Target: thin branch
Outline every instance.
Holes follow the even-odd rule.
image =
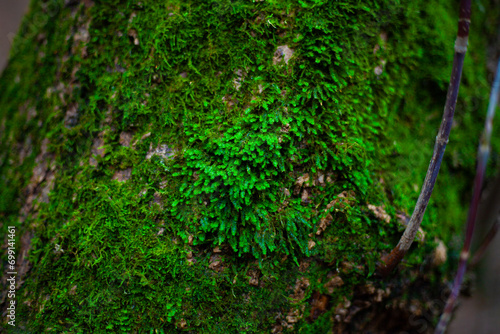
[[[470,247],[475,226],[477,209],[479,204],[480,195],[490,149],[490,140],[491,136],[493,119],[497,103],[500,86],[500,59],[497,67],[497,71],[491,92],[484,131],[480,141],[477,158],[478,160],[474,185],[473,195],[470,207],[467,221],[466,236],[463,248],[461,252],[458,269],[452,290],[444,310],[437,327],[434,334],[441,334],[445,331],[451,316],[456,299],[458,296],[465,272],[470,254]]]
[[[427,171],[426,177],[412,216],[399,242],[389,255],[383,257],[382,262],[378,268],[379,273],[383,276],[389,275],[392,271],[403,258],[409,249],[417,233],[434,187],[448,140],[450,132],[458,94],[464,59],[467,49],[470,22],[471,4],[471,0],[461,0],[460,5],[460,12],[458,26],[458,32],[455,44],[455,49],[452,72],[445,106],[442,120],[436,140],[434,148],[434,152]]]
[[[475,267],[482,258],[485,252],[489,245],[496,235],[500,226],[500,214],[497,219],[493,225],[490,229],[486,236],[481,243],[479,248],[476,251],[471,259],[470,263],[470,267]]]

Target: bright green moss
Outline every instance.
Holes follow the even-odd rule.
[[[33,267],[19,293],[19,318],[32,333],[47,331],[68,332],[129,332],[266,333],[296,311],[298,320],[288,332],[325,333],[334,325],[335,307],[353,294],[354,287],[367,282],[382,251],[388,251],[399,238],[398,210],[411,214],[426,169],[443,105],[455,30],[455,9],[445,4],[398,1],[347,3],[324,1],[129,1],[63,7],[62,1],[49,3],[59,10],[48,11],[46,2],[34,1],[8,67],[0,81],[1,105],[0,216],[9,224],[35,231],[30,257]],[[484,36],[468,55],[456,124],[433,199],[423,224],[428,242],[410,253],[407,263],[418,264],[431,252],[435,237],[449,241],[463,219],[474,159],[473,154],[482,120],[471,111],[483,112],[488,89],[484,67]],[[53,162],[54,179],[50,194],[22,224],[17,220],[23,196],[41,152]],[[10,147],[23,142],[28,133],[34,150],[22,161]],[[328,307],[319,314],[312,314],[315,293],[328,297]],[[367,207],[371,204],[384,207],[393,220],[386,224]],[[326,284],[338,273],[345,284],[332,290]],[[44,15],[43,25],[30,26],[34,15]],[[26,116],[31,107],[37,115]],[[50,183],[42,180],[39,190]]]

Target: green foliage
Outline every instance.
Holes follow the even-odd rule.
[[[355,286],[367,282],[382,251],[391,248],[399,237],[397,211],[411,212],[418,192],[413,187],[423,179],[439,117],[443,104],[455,26],[453,9],[446,4],[406,1],[371,1],[344,3],[328,1],[104,1],[86,9],[84,4],[64,6],[62,0],[51,3],[35,1],[16,40],[9,66],[0,79],[0,213],[3,234],[7,225],[19,226],[18,240],[25,231],[34,231],[29,261],[34,265],[19,292],[19,318],[30,332],[173,333],[177,332],[266,333],[296,310],[300,315],[291,332],[322,333],[334,325],[335,306],[351,295]],[[463,215],[465,180],[473,160],[458,150],[474,151],[477,118],[459,110],[457,140],[438,180],[436,200],[431,203],[424,224],[429,242],[410,254],[409,263],[418,263],[431,251],[433,237],[452,238],[446,229],[453,228]],[[473,51],[464,73],[466,97],[459,100],[464,108],[485,109],[480,96],[488,97],[484,73],[470,69],[485,61],[483,53]],[[325,312],[313,320],[310,301],[315,291],[331,299]],[[382,205],[393,220],[384,224],[367,206]],[[324,286],[337,273],[346,283],[332,292]],[[310,283],[299,295],[297,287],[302,280]],[[30,147],[20,155],[18,146]],[[373,70],[381,65],[382,74]]]

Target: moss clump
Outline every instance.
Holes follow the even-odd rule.
[[[413,142],[426,143],[430,151],[437,120],[425,123],[426,116],[442,108],[454,33],[454,10],[442,4],[407,1],[340,3],[325,1],[131,1],[63,5],[63,1],[33,1],[0,84],[1,96],[0,214],[6,225],[18,225],[21,234],[33,232],[29,260],[32,265],[18,294],[20,327],[31,332],[179,332],[265,333],[275,331],[326,333],[339,319],[335,311],[355,294],[355,286],[366,286],[381,252],[395,245],[398,235],[397,212],[410,211],[418,193],[411,186],[420,183],[431,153],[414,154]],[[424,226],[429,242],[410,254],[409,263],[420,263],[431,250],[434,237],[448,239],[452,236],[443,231],[456,223],[441,217],[463,217],[463,199],[453,194],[431,204]],[[445,194],[447,184],[460,195],[469,183],[459,181],[473,160],[445,161],[437,190]],[[484,74],[473,70],[470,60],[464,75],[467,98],[461,100],[462,107],[488,93]],[[477,122],[459,113],[458,119],[465,132],[456,142],[471,150]],[[8,149],[17,145],[27,148],[21,160],[19,152]],[[472,59],[480,63],[485,55],[472,52]],[[42,24],[30,24],[36,15]],[[435,92],[424,89],[428,84],[436,88]],[[476,109],[485,109],[480,99]]]

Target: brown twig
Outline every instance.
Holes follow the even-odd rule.
[[[455,51],[451,76],[447,97],[442,120],[436,140],[433,155],[429,165],[425,180],[413,213],[404,233],[396,247],[386,256],[382,257],[382,262],[378,267],[378,272],[383,276],[388,276],[392,271],[403,258],[410,247],[417,233],[434,187],[448,140],[450,132],[458,94],[463,65],[464,60],[467,49],[469,31],[471,7],[470,0],[461,0],[457,39],[455,43]]]
[[[500,89],[500,59],[497,66],[497,71],[491,92],[485,126],[483,134],[481,138],[478,150],[476,176],[474,182],[474,186],[473,195],[468,215],[465,241],[461,253],[457,272],[452,290],[444,310],[437,327],[434,334],[441,334],[445,331],[452,314],[453,308],[456,300],[458,296],[467,266],[467,262],[470,255],[470,248],[476,221],[476,216],[485,172],[490,150],[490,141],[492,129],[492,124]]]

